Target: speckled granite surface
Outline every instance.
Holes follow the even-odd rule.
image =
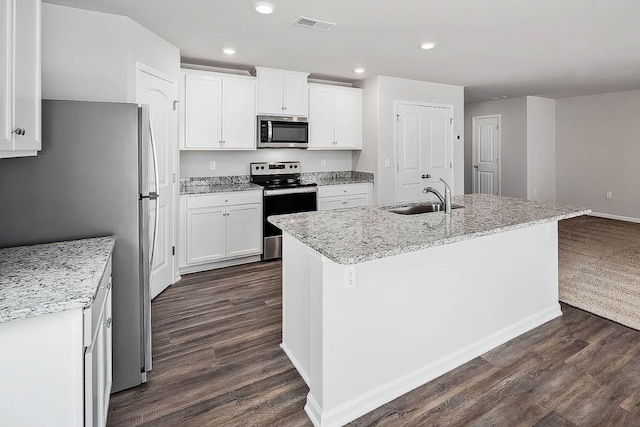
[[[302,173],[302,179],[307,182],[316,182],[319,186],[332,185],[338,185],[364,183],[374,183],[374,173],[355,171],[339,171],[337,172],[326,172]]]
[[[29,246],[0,249],[0,323],[74,309],[88,307],[93,301],[99,284],[115,243],[115,237],[96,238]]]
[[[460,209],[454,209],[450,215],[440,212],[411,215],[397,215],[384,209],[408,204],[400,204],[381,207],[376,206],[290,214],[269,217],[269,221],[316,251],[339,264],[354,264],[474,238],[528,226],[582,215],[591,211],[585,208],[479,194],[453,197],[453,202],[465,206]]]
[[[262,187],[251,183],[248,175],[240,176],[205,177],[191,178],[184,178],[180,179],[180,195],[191,194],[200,194],[224,192],[262,190]]]
[[[180,194],[200,194],[224,192],[261,190],[263,187],[250,183],[250,175],[241,175],[237,176],[205,177],[180,178]],[[304,182],[313,182],[319,185],[335,185],[365,183],[372,183],[374,179],[374,173],[354,171],[335,171],[333,172],[322,172],[302,173],[301,177]]]

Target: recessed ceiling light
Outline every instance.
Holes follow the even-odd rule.
[[[355,72],[359,74],[364,73],[365,71],[365,69],[361,67],[358,67],[354,69],[354,73]]]
[[[254,8],[258,13],[263,14],[269,14],[273,13],[275,9],[274,5],[268,2],[258,2],[254,4]]]
[[[222,49],[222,52],[228,55],[232,55],[236,53],[236,51],[235,49],[230,47],[227,47]]]
[[[420,49],[428,50],[433,49],[436,45],[435,43],[431,42],[424,42],[426,43],[422,43],[420,47],[422,48]]]

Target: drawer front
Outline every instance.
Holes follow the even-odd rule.
[[[99,286],[97,290],[95,299],[91,305],[91,306],[83,310],[83,338],[84,346],[87,347],[91,345],[93,337],[100,325],[97,325],[100,315],[108,294],[110,291],[112,284],[111,280],[112,262],[111,258],[110,258]]]
[[[369,192],[369,184],[365,183],[360,184],[350,184],[340,185],[318,186],[318,197],[326,197],[342,195],[364,194]]]
[[[190,195],[186,196],[186,205],[187,209],[193,209],[220,206],[255,203],[260,203],[262,200],[262,191],[242,191],[230,193],[220,193],[200,195]]]

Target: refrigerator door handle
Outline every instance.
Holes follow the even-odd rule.
[[[149,116],[149,122],[150,142],[152,154],[155,183],[155,192],[149,192],[149,200],[156,200],[156,206],[154,212],[154,230],[151,247],[150,264],[152,270],[154,261],[156,242],[159,225],[158,221],[159,209],[159,204],[157,200],[159,197],[158,191],[159,181],[158,162],[155,140],[151,119]]]

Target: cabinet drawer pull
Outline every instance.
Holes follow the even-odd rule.
[[[108,319],[103,322],[103,326],[107,328],[110,328],[112,322],[112,318],[110,316]]]
[[[25,135],[26,132],[24,128],[17,128],[13,130],[12,129],[12,133],[14,133],[21,136]]]

